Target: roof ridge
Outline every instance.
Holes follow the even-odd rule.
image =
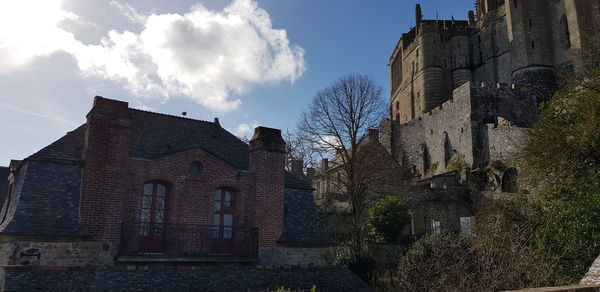
[[[141,112],[151,114],[170,117],[185,120],[197,122],[202,122],[211,124],[215,124],[214,122],[186,117],[178,116],[170,114],[154,112],[140,109],[133,108],[129,108],[129,110]]]

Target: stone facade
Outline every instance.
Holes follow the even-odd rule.
[[[4,279],[4,291],[117,291],[205,291],[209,292],[224,291],[272,291],[282,286],[295,291],[309,291],[313,285],[317,287],[317,291],[333,291],[354,292],[373,291],[368,285],[349,270],[342,268],[306,268],[284,269],[245,267],[218,267],[208,268],[185,266],[178,267],[157,267],[137,270],[111,269],[36,269],[17,267],[9,267],[1,269],[1,273]]]
[[[111,248],[110,244],[96,241],[83,241],[75,242],[71,241],[53,242],[35,241],[10,240],[0,243],[0,266],[39,266],[62,267],[87,266],[100,266],[113,264],[114,259],[111,253]]]
[[[280,266],[285,262],[285,266],[302,267],[329,266],[326,257],[327,250],[323,247],[317,248],[304,248],[282,247],[266,247],[259,249],[259,259],[262,265],[273,266]]]
[[[468,20],[423,20],[420,4],[415,9],[416,26],[402,35],[390,58],[390,72],[391,88],[388,120],[382,123],[381,129],[387,147],[402,166],[413,170],[418,179],[446,173],[449,162],[456,157],[462,158],[471,169],[484,168],[494,163],[502,162],[518,169],[511,161],[526,142],[527,133],[538,119],[538,104],[548,100],[557,88],[557,73],[566,70],[578,70],[579,62],[576,52],[588,48],[600,33],[597,28],[600,23],[600,3],[586,0],[540,0],[522,1],[500,0],[477,0],[475,13],[470,10]],[[499,173],[500,181],[504,175]]]
[[[600,287],[600,256],[598,256],[598,257],[594,262],[590,268],[589,270],[581,281],[580,284],[587,285],[599,285]]]
[[[591,33],[596,34],[600,18],[600,3],[584,0],[533,0],[525,1],[503,0],[478,0],[476,4],[477,12],[469,12],[469,20],[423,20],[420,4],[415,11],[416,26],[410,31],[403,34],[390,58],[391,93],[390,108],[391,119],[404,123],[422,116],[452,97],[452,91],[467,81],[484,82],[489,84],[504,83],[514,83],[524,86],[534,85],[550,94],[555,85],[555,70],[578,66],[578,61],[573,52],[578,49],[585,49],[590,39],[585,37]]]

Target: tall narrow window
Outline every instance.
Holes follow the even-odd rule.
[[[166,201],[168,189],[166,185],[158,182],[149,182],[144,185],[142,194],[140,218],[140,252],[145,253],[160,253],[165,252],[165,226],[166,216],[165,218]]]
[[[513,3],[514,1],[514,7],[517,8],[518,8],[518,0],[514,0]]]
[[[563,26],[564,44],[564,48],[567,49],[571,47],[570,32],[567,18],[565,17],[567,16],[563,16],[561,20],[562,28]]]
[[[218,253],[231,253],[233,250],[233,244],[234,232],[233,228],[234,202],[234,193],[227,189],[216,189],[214,196],[213,223],[212,229],[213,243],[213,252]]]

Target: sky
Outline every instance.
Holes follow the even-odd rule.
[[[385,100],[389,98],[388,60],[401,34],[414,25],[414,8],[416,3],[422,4],[424,18],[466,19],[467,11],[473,8],[473,0],[219,0],[0,0],[0,166],[7,166],[11,159],[23,159],[83,124],[96,95],[128,102],[130,107],[175,115],[186,112],[188,118],[211,121],[217,116],[222,126],[236,135],[250,137],[257,125],[293,131],[300,113],[307,107],[313,95],[343,76],[354,73],[367,74],[384,88]]]

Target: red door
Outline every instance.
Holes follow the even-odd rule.
[[[212,232],[213,242],[213,253],[229,254],[233,253],[233,194],[229,190],[219,189],[215,191],[213,222]]]
[[[142,199],[142,204],[140,222],[140,253],[165,253],[165,201],[167,193],[167,187],[157,182],[153,182],[145,184]]]

